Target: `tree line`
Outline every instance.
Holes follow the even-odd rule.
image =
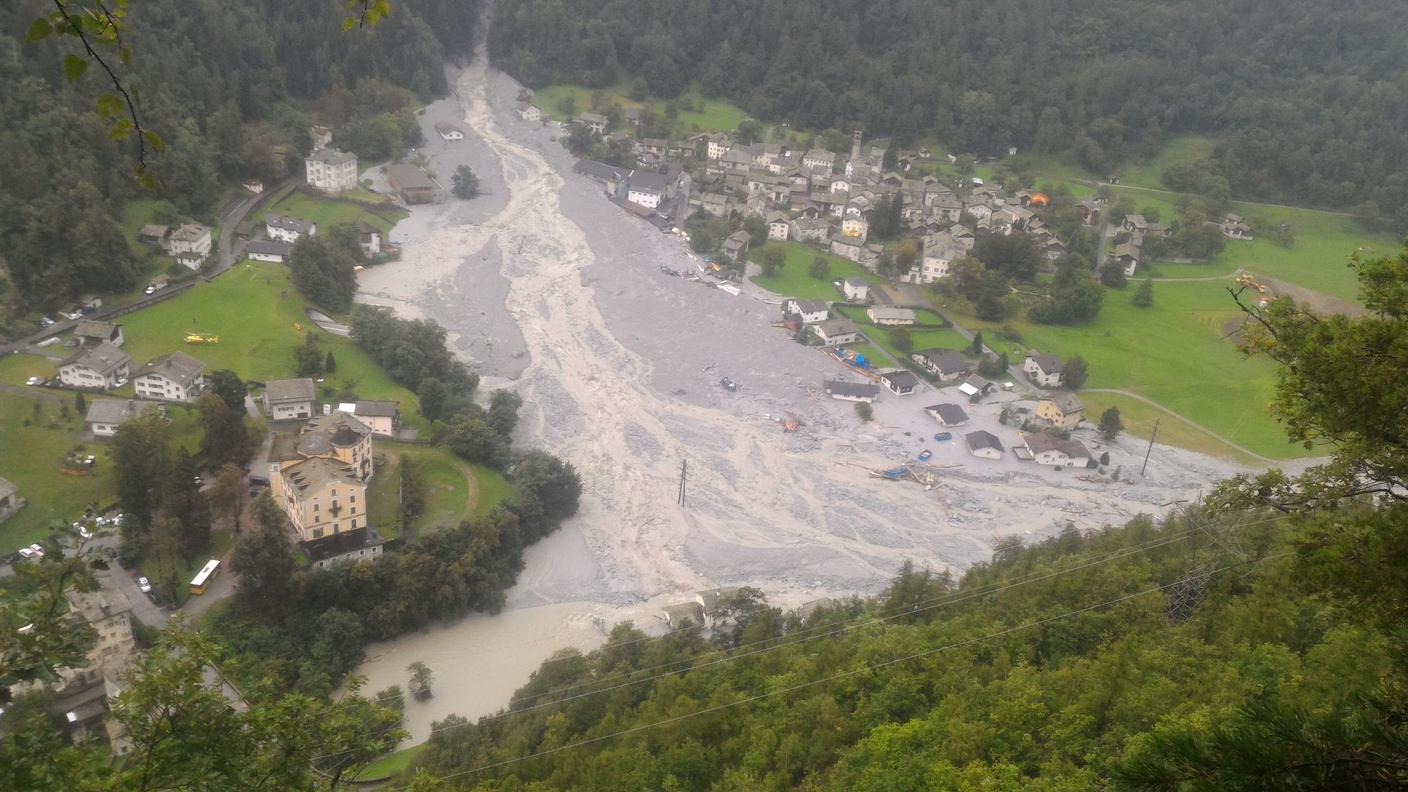
[[[674,99],[691,88],[735,102],[754,116],[816,130],[857,128],[906,143],[936,139],[957,153],[1004,155],[1010,146],[1045,153],[1071,153],[1080,164],[1103,174],[1155,155],[1174,134],[1206,134],[1219,141],[1211,161],[1238,198],[1337,207],[1364,207],[1363,213],[1408,228],[1408,179],[1396,165],[1408,159],[1408,142],[1392,109],[1408,101],[1408,87],[1396,76],[1408,69],[1408,58],[1393,36],[1408,25],[1408,8],[1394,0],[1360,2],[1351,10],[1314,0],[1230,4],[1207,0],[1121,3],[1118,7],[1067,0],[1036,5],[1018,0],[946,0],[932,3],[792,2],[668,0],[643,6],[615,1],[506,0],[498,4],[489,37],[490,54],[500,66],[532,87],[563,82],[603,88],[634,77],[652,97]]]

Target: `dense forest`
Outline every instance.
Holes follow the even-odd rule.
[[[1399,166],[1408,159],[1402,108],[1408,105],[1408,56],[1398,38],[1408,26],[1408,6],[1396,0],[1364,0],[1351,6],[1326,0],[1115,0],[1049,0],[958,0],[875,2],[856,0],[668,0],[645,4],[611,0],[500,0],[490,32],[490,52],[500,66],[533,87],[564,81],[598,87],[640,77],[654,96],[671,99],[693,84],[708,95],[730,99],[760,118],[817,130],[862,128],[874,136],[893,135],[902,142],[933,138],[955,152],[996,156],[1009,148],[1073,154],[1078,162],[1100,173],[1155,154],[1172,134],[1202,133],[1219,140],[1213,162],[1239,197],[1317,206],[1356,207],[1367,201],[1408,228],[1408,179]]]
[[[0,184],[0,330],[18,306],[49,311],[85,291],[106,292],[131,288],[145,275],[123,232],[123,207],[130,200],[159,198],[171,203],[170,213],[212,222],[238,180],[256,178],[269,182],[302,170],[302,156],[311,146],[307,127],[318,122],[336,129],[335,143],[372,160],[390,156],[408,142],[406,117],[415,103],[445,93],[444,60],[467,54],[479,13],[476,1],[400,0],[395,12],[373,28],[343,32],[346,6],[338,0],[302,0],[223,3],[212,0],[146,0],[131,7],[127,30],[135,56],[119,73],[137,96],[140,121],[166,141],[167,151],[149,163],[156,191],[143,191],[131,176],[134,142],[108,140],[106,123],[93,109],[94,96],[108,88],[94,70],[76,84],[65,81],[61,58],[78,43],[54,40],[23,43],[29,22],[52,6],[48,2],[14,2],[0,27],[0,69],[6,88],[0,92],[0,156],[8,169]]]

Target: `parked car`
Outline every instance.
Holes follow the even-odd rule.
[[[47,328],[55,324],[55,320],[46,316],[40,319],[40,324],[41,328]]]
[[[80,526],[78,529],[78,533],[80,537],[84,540],[89,540],[92,536],[92,532],[85,526]]]
[[[727,390],[731,392],[735,392],[739,386],[734,381],[727,377],[723,377],[720,381],[720,385]]]
[[[36,387],[44,385],[46,382],[45,378],[37,376],[31,376],[26,379],[26,385]]]
[[[35,556],[34,551],[29,547],[23,547],[18,550],[18,554],[24,559],[28,559]]]
[[[43,558],[45,554],[42,546],[38,543],[33,543],[28,547],[34,557]]]
[[[155,293],[156,289],[155,284],[149,283],[144,290],[144,294],[151,295]]]
[[[149,593],[152,591],[152,587],[148,578],[144,576],[140,576],[137,581],[139,590],[143,593]]]
[[[942,432],[934,435],[933,438],[935,441],[942,442],[947,441],[952,439],[952,433],[948,432]]]

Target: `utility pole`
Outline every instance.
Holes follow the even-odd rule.
[[[678,505],[685,506],[686,496],[687,472],[687,459],[682,461],[679,484],[678,497]]]
[[[1157,432],[1159,427],[1159,423],[1160,419],[1156,418],[1149,443],[1141,470],[1141,477],[1143,477],[1147,468],[1147,463],[1149,459]]]

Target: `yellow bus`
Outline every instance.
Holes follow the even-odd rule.
[[[220,564],[219,560],[212,559],[208,561],[192,580],[190,586],[190,592],[194,595],[199,595],[205,592],[210,582],[217,574]]]

